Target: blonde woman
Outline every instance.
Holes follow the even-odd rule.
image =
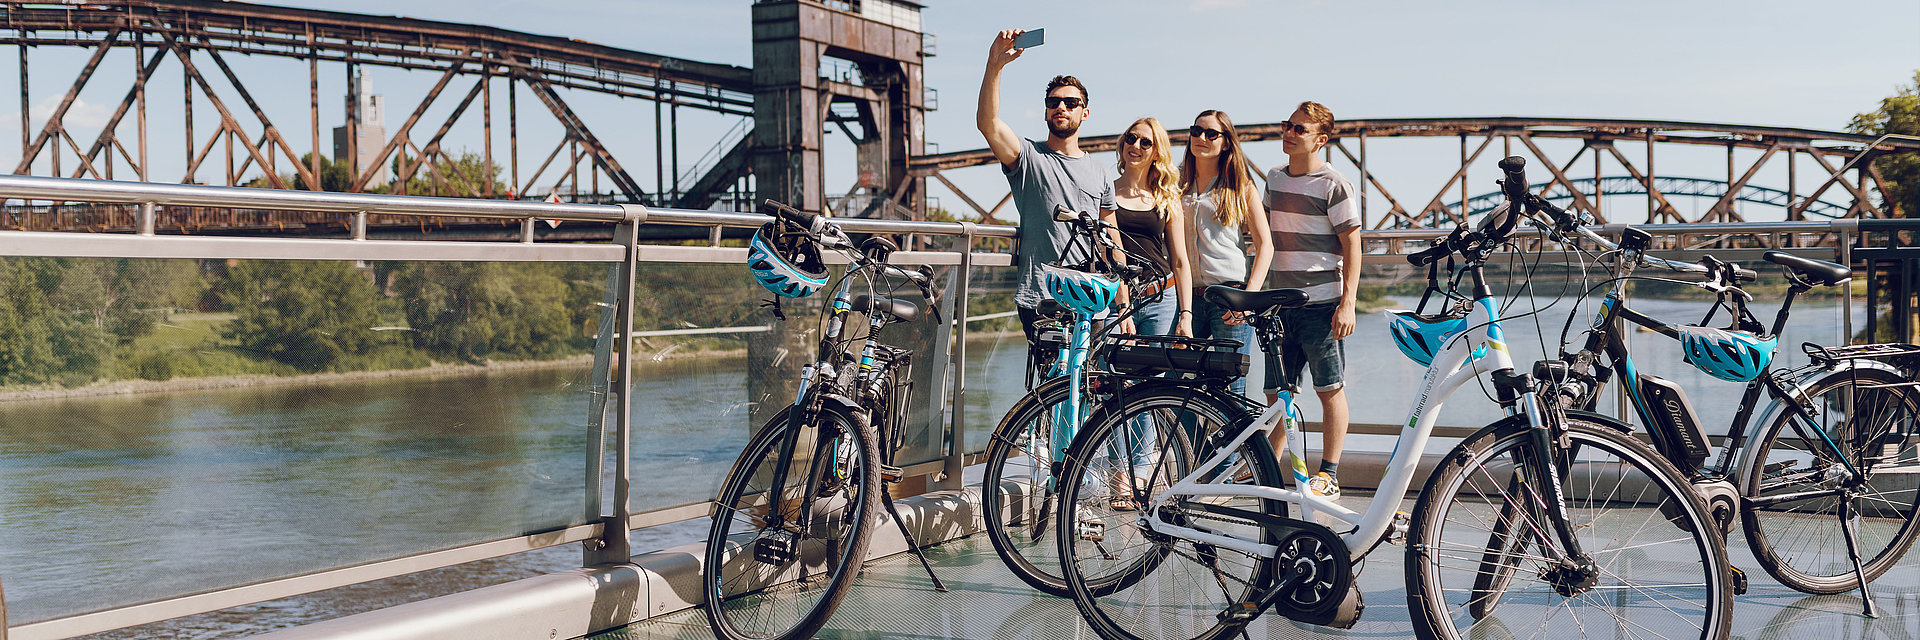
[[[1201,111],[1188,131],[1187,150],[1180,169],[1180,181],[1185,209],[1185,252],[1192,264],[1192,285],[1201,292],[1210,285],[1227,285],[1255,291],[1262,289],[1272,258],[1272,240],[1251,169],[1228,114],[1217,110]],[[1197,292],[1192,295],[1194,337],[1239,340],[1245,352],[1252,353],[1253,333],[1239,314],[1214,306]],[[1231,384],[1233,392],[1245,393],[1245,379],[1240,377]],[[1243,236],[1251,240],[1251,248],[1243,240]]]
[[[1138,287],[1126,293],[1129,300],[1144,301],[1129,318],[1134,325],[1121,331],[1149,335],[1193,336],[1191,275],[1187,253],[1183,208],[1177,172],[1173,168],[1169,135],[1157,119],[1149,117],[1134,121],[1121,136],[1117,167],[1120,176],[1114,183],[1116,209],[1115,216],[1123,247],[1132,255],[1153,262],[1160,273],[1168,274],[1163,280]]]

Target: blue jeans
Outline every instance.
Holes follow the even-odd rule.
[[[1222,318],[1227,311],[1201,296],[1195,296],[1193,303],[1194,307],[1193,328],[1197,338],[1233,340],[1239,341],[1242,345],[1238,352],[1250,354],[1255,350],[1253,331],[1252,327],[1244,323],[1235,325],[1226,324]],[[1230,390],[1237,394],[1244,394],[1246,390],[1246,382],[1244,376],[1236,379],[1230,384]]]
[[[1178,300],[1168,292],[1156,301],[1142,306],[1135,310],[1131,316],[1135,324],[1135,332],[1140,335],[1172,335],[1177,324]]]

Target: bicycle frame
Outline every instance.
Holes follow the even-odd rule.
[[[1737,488],[1745,489],[1746,478],[1738,472],[1750,458],[1744,455],[1753,430],[1767,421],[1753,422],[1752,418],[1761,392],[1765,391],[1773,402],[1773,409],[1787,411],[1797,419],[1791,423],[1802,438],[1812,442],[1821,442],[1846,468],[1850,476],[1861,474],[1851,457],[1820,428],[1808,428],[1815,420],[1800,403],[1788,400],[1794,395],[1778,381],[1770,364],[1754,380],[1747,382],[1736,412],[1729,426],[1716,465],[1703,469],[1689,463],[1684,453],[1676,448],[1679,434],[1665,433],[1666,427],[1653,416],[1654,407],[1639,383],[1638,370],[1621,336],[1627,321],[1673,339],[1680,339],[1673,325],[1627,308],[1624,287],[1626,279],[1618,280],[1603,302],[1593,326],[1603,329],[1590,334],[1583,351],[1605,357],[1620,374],[1626,395],[1643,427],[1652,435],[1656,449],[1687,474],[1699,473],[1732,481]],[[1791,290],[1777,314],[1771,332],[1776,336],[1783,327],[1797,290]],[[1770,497],[1755,503],[1760,506],[1815,497],[1820,494],[1792,494]]]
[[[838,347],[845,332],[847,314],[852,308],[851,287],[855,273],[868,269],[864,265],[841,279],[833,297],[827,329],[821,340],[818,360],[804,367],[794,401],[789,407],[789,416],[770,488],[777,495],[785,495],[791,463],[801,432],[807,424],[804,418],[830,398],[849,406],[858,406],[854,399],[820,390],[832,389],[839,374],[836,364],[842,359]],[[878,331],[888,322],[888,316],[871,312],[868,316],[868,330],[863,340],[854,390],[867,388],[881,372],[872,365]],[[768,529],[778,529],[788,524],[776,508],[768,519]],[[795,522],[810,522],[812,501],[804,500]],[[818,476],[807,478],[804,495],[813,495],[817,489]],[[868,422],[855,426],[865,429],[872,424]]]
[[[1398,502],[1408,489],[1446,398],[1464,383],[1483,374],[1513,370],[1513,362],[1507,348],[1495,299],[1483,279],[1480,265],[1467,266],[1474,299],[1465,330],[1449,339],[1425,374],[1417,400],[1397,440],[1375,498],[1361,514],[1303,490],[1306,479],[1303,437],[1290,389],[1286,391],[1255,420],[1193,472],[1181,478],[1154,503],[1144,520],[1152,531],[1268,557],[1276,556],[1279,548],[1258,541],[1202,531],[1165,522],[1157,512],[1182,497],[1250,497],[1285,501],[1300,508],[1303,521],[1322,513],[1354,528],[1341,536],[1354,562],[1364,557],[1386,533],[1395,520]],[[1296,488],[1224,484],[1200,479],[1226,462],[1230,455],[1257,433],[1264,437],[1276,428],[1286,428],[1287,446]],[[1532,403],[1531,391],[1524,396],[1502,397],[1500,403],[1512,412],[1520,400]]]

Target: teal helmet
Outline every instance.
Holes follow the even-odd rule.
[[[1465,325],[1466,315],[1463,309],[1435,315],[1426,315],[1404,310],[1387,310],[1386,314],[1390,333],[1396,345],[1407,357],[1423,366],[1430,366],[1435,356],[1443,347],[1446,340],[1459,332]]]
[[[1777,346],[1778,336],[1763,339],[1750,332],[1697,326],[1677,326],[1685,361],[1713,377],[1732,382],[1747,382],[1756,379],[1768,365]]]
[[[757,282],[775,295],[786,298],[803,298],[812,294],[827,283],[829,273],[817,248],[810,239],[800,236],[790,238],[784,243],[778,239],[776,223],[767,223],[755,232],[750,243],[747,264]]]
[[[1095,273],[1065,268],[1050,264],[1040,266],[1048,294],[1066,308],[1078,314],[1095,315],[1108,309],[1116,298],[1120,286],[1114,279]]]

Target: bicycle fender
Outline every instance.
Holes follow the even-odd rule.
[[[869,427],[871,419],[869,411],[851,399],[839,394],[824,393],[819,396],[823,409],[841,411],[851,418],[856,426],[864,430]]]
[[[1586,410],[1566,410],[1565,414],[1569,417],[1576,418],[1601,425],[1626,434],[1631,434],[1633,429],[1632,425],[1614,417]],[[1527,416],[1523,414],[1515,414],[1498,420],[1479,429],[1476,433],[1501,430],[1510,428],[1523,429],[1528,426]]]
[[[1878,369],[1898,376],[1904,374],[1900,369],[1886,363],[1872,360],[1855,359],[1836,362],[1835,368],[1816,370],[1803,375],[1786,388],[1786,398],[1772,398],[1758,417],[1749,421],[1744,434],[1745,445],[1734,469],[1751,469],[1753,464],[1757,464],[1760,451],[1756,441],[1763,429],[1789,410],[1786,400],[1802,404],[1806,403],[1806,389],[1819,379],[1834,374],[1851,371],[1857,368]],[[1743,495],[1747,493],[1750,474],[1741,473],[1732,479],[1737,490]]]
[[[1189,381],[1163,381],[1155,379],[1147,379],[1139,382],[1127,388],[1123,393],[1123,398],[1169,388],[1190,391],[1196,396],[1203,395],[1211,395],[1218,399],[1232,402],[1230,393],[1204,386],[1198,387],[1190,386]],[[1094,403],[1092,409],[1081,426],[1077,427],[1073,439],[1066,450],[1065,458],[1078,458],[1084,449],[1095,445],[1089,444],[1087,434],[1092,431],[1089,427],[1103,421],[1110,412],[1106,403]],[[1243,427],[1251,424],[1260,414],[1256,410],[1236,426]]]

